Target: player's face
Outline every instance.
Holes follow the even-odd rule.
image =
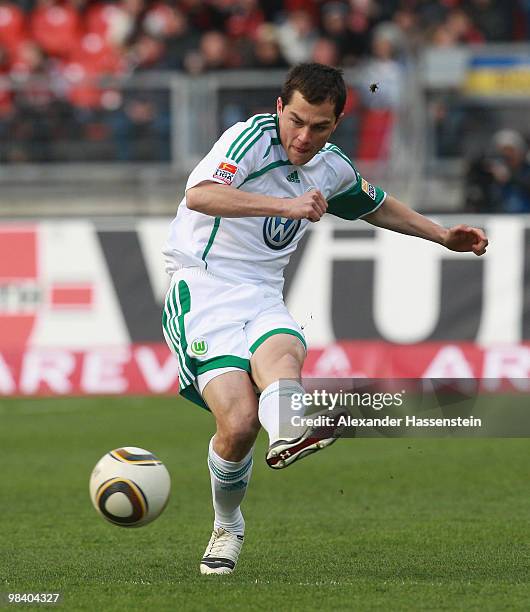
[[[277,112],[279,120],[280,139],[290,162],[294,165],[302,165],[311,160],[314,156],[325,144],[337,125],[338,121],[335,115],[334,104],[330,101],[326,101],[320,104],[310,104],[299,91],[295,91],[287,105],[283,106],[280,97],[277,102]]]

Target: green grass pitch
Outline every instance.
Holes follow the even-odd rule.
[[[200,577],[197,565],[210,535],[212,515],[206,459],[207,442],[213,430],[212,416],[180,399],[167,398],[0,400],[1,497],[0,530],[0,592],[51,592],[62,592],[63,599],[57,610],[147,610],[519,610],[528,609],[530,599],[529,492],[529,442],[525,439],[375,439],[341,440],[330,449],[277,473],[264,464],[265,437],[259,437],[251,486],[243,507],[248,535],[236,573],[227,577]],[[152,524],[142,529],[123,529],[104,522],[94,511],[88,498],[88,479],[93,465],[108,449],[132,444],[150,449],[164,460],[172,476],[172,497],[164,514]]]

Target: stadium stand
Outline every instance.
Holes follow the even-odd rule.
[[[438,172],[462,177],[464,159],[471,166],[478,153],[473,147],[491,145],[491,133],[479,135],[477,124],[487,125],[488,110],[480,105],[471,106],[454,94],[456,79],[443,86],[424,87],[425,99],[418,99],[421,59],[429,48],[446,61],[443,70],[465,49],[487,48],[487,44],[527,42],[530,30],[530,4],[524,0],[508,3],[497,0],[203,0],[0,0],[0,163],[4,168],[39,164],[49,166],[64,164],[159,164],[184,173],[203,152],[204,144],[228,125],[262,109],[275,93],[282,74],[293,62],[315,61],[343,67],[352,77],[346,114],[335,139],[354,159],[371,164],[370,173],[376,180],[385,163],[392,163],[396,174],[410,174],[411,164],[403,167],[404,159],[424,158]],[[239,89],[230,74],[243,74],[244,70],[263,75],[262,92],[258,91],[255,76],[241,82],[255,84]],[[427,185],[421,194],[403,193],[408,199],[441,202],[440,190]],[[527,137],[520,119],[511,117],[490,127],[495,131],[506,127],[519,130]],[[464,205],[467,196],[454,193],[450,209]],[[176,117],[176,109],[192,110],[198,116]],[[384,83],[375,96],[369,91],[373,80]],[[403,156],[404,133],[414,145]],[[212,86],[217,88],[213,101]]]
[[[124,77],[132,73],[154,70],[175,70],[194,75],[236,68],[283,68],[296,62],[315,60],[350,66],[358,65],[361,59],[372,56],[373,61],[386,62],[385,74],[392,73],[399,80],[399,64],[396,57],[405,44],[419,45],[428,41],[441,46],[488,41],[510,40],[527,35],[517,25],[515,4],[483,0],[428,2],[387,0],[377,2],[368,0],[346,2],[227,0],[165,2],[142,0],[92,1],[45,0],[0,2],[0,53],[2,75],[20,85],[31,76],[40,75],[50,84],[46,95],[42,86],[20,93],[4,84],[1,102],[2,133],[10,135],[10,143],[2,147],[2,162],[40,161],[53,160],[64,155],[63,130],[82,132],[88,143],[101,142],[101,148],[87,147],[84,156],[146,161],[168,158],[155,147],[140,147],[137,151],[126,145],[124,133],[143,131],[146,136],[164,138],[163,130],[167,128],[167,119],[150,126],[150,117],[165,113],[164,104],[151,98],[126,100],[117,92],[100,86],[101,76]],[[360,155],[372,158],[385,154],[385,134],[390,127],[381,127],[383,144],[378,148],[371,144],[371,124],[391,126],[392,104],[374,109],[369,101],[359,148]],[[379,35],[383,22],[387,27],[387,35]],[[56,142],[63,142],[56,156],[54,152]],[[110,139],[117,147],[104,145]]]

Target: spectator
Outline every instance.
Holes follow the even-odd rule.
[[[203,71],[221,70],[236,67],[239,62],[231,52],[230,44],[226,35],[220,32],[212,31],[202,35],[200,42],[200,50],[204,63]]]
[[[466,124],[466,112],[457,96],[445,95],[432,96],[428,104],[427,108],[431,126],[436,157],[460,157],[464,152],[463,148],[465,144],[463,137],[463,133],[468,132],[472,132],[472,126]]]
[[[142,2],[135,4],[130,1],[129,2],[123,1],[119,3],[112,3],[108,2],[97,2],[89,7],[84,17],[84,25],[87,32],[98,34],[109,44],[121,46],[133,32],[135,25],[135,21],[138,15],[139,10],[143,6]]]
[[[497,132],[493,138],[494,155],[482,156],[474,160],[470,164],[466,180],[466,208],[474,212],[530,213],[530,164],[528,158],[528,147],[520,133],[511,129],[504,129]]]
[[[350,53],[353,53],[356,57],[368,55],[370,48],[370,41],[371,37],[370,32],[375,23],[376,6],[373,0],[350,0],[351,10],[347,17],[348,29],[352,36],[350,39],[351,43]]]
[[[29,39],[19,45],[11,67],[11,76],[18,86],[15,92],[15,102],[17,110],[14,129],[20,134],[28,160],[44,162],[53,160],[52,143],[59,137],[63,127],[68,123],[67,119],[63,114],[63,108],[56,95],[53,81],[48,77],[49,63],[42,50],[37,44]],[[36,80],[31,77],[41,77]]]
[[[232,9],[232,13],[228,18],[225,24],[227,34],[233,38],[247,37],[251,38],[255,38],[258,28],[264,23],[264,16],[257,0],[239,0]]]
[[[241,63],[241,59],[232,46],[228,38],[224,33],[216,31],[211,31],[203,34],[200,39],[200,45],[198,50],[192,50],[185,55],[184,62],[184,67],[189,74],[197,75],[206,72],[224,70],[238,67]]]
[[[334,67],[339,66],[340,54],[337,44],[332,40],[325,38],[319,38],[315,43],[311,60],[315,62]]]
[[[498,157],[491,162],[490,169],[493,176],[493,191],[494,199],[499,202],[502,212],[515,213],[525,213],[530,212],[530,165],[528,161],[528,147],[522,136],[515,130],[504,129],[495,134],[493,141]]]
[[[457,43],[457,39],[453,31],[448,28],[446,22],[440,23],[428,30],[427,41],[431,46],[443,48],[454,47]]]
[[[155,96],[147,94],[136,94],[127,99],[122,107],[113,114],[109,122],[116,145],[116,156],[119,161],[169,161],[169,116],[164,103]]]
[[[513,25],[515,7],[516,3],[510,1],[504,2],[493,0],[465,0],[464,6],[472,21],[488,42],[496,42],[510,40],[513,30]]]
[[[310,14],[303,10],[296,10],[289,14],[286,20],[278,27],[279,42],[281,50],[289,63],[294,64],[301,62],[309,61],[312,54],[314,45],[318,36],[317,32]]]
[[[49,78],[50,72],[49,61],[42,50],[34,41],[27,40],[19,44],[16,54],[12,59],[10,74],[11,78],[18,86],[14,93],[19,116],[31,119],[36,124],[47,125],[46,129],[49,139],[53,139],[53,133],[56,126],[52,126],[55,113],[51,110],[58,104],[54,80]],[[45,139],[43,135],[45,130],[40,127],[41,141]],[[32,77],[41,77],[33,80]]]
[[[156,69],[161,69],[165,67],[166,58],[165,55],[165,47],[163,41],[159,38],[142,32],[131,46],[129,52],[129,65],[132,70],[137,71]]]
[[[457,8],[450,11],[445,22],[447,28],[452,35],[457,44],[476,44],[484,42],[484,36],[474,24],[468,14],[462,9]]]
[[[390,22],[379,24],[375,30],[372,44],[373,58],[367,61],[362,72],[361,83],[361,97],[363,105],[363,113],[361,119],[358,154],[360,158],[374,161],[387,159],[390,153],[396,113],[401,97],[401,89],[403,81],[403,68],[397,60],[398,53],[400,46],[400,32],[398,27]],[[374,92],[371,86],[374,82],[378,88]]]
[[[220,31],[224,30],[225,21],[227,17],[227,13],[214,6],[214,2],[207,3],[202,0],[180,0],[179,7],[187,16],[192,27],[200,32],[206,32],[214,30]]]
[[[275,27],[270,24],[262,24],[257,30],[252,52],[251,67],[258,69],[283,69],[288,67],[288,63],[282,53],[278,43],[278,39]]]
[[[390,22],[378,24],[374,31],[372,45],[372,57],[367,61],[362,74],[362,92],[363,102],[366,107],[394,109],[399,105],[403,80],[403,69],[397,58],[402,45],[401,33],[398,27]],[[370,84],[378,81],[379,87],[375,96],[370,89]]]
[[[411,8],[403,7],[396,11],[391,20],[399,27],[404,43],[411,52],[416,52],[420,47],[423,41],[423,36],[420,28],[419,17]]]
[[[147,34],[164,42],[165,52],[160,67],[164,69],[175,69],[180,70],[184,69],[184,59],[187,53],[198,48],[200,38],[198,34],[192,27],[186,14],[174,6],[159,3],[147,11],[143,20],[143,29]]]
[[[186,72],[190,75],[195,76],[199,75],[204,72],[205,68],[205,63],[204,58],[200,51],[195,49],[192,49],[187,53],[183,59],[183,67]]]
[[[325,38],[333,40],[337,46],[340,57],[341,63],[353,64],[357,60],[356,47],[356,36],[348,29],[347,22],[348,24],[349,7],[341,2],[331,2],[323,4],[321,15],[322,33]]]

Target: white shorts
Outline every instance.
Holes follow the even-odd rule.
[[[180,391],[185,397],[206,408],[201,396],[204,388],[209,381],[225,371],[236,369],[250,372],[250,357],[269,336],[281,333],[295,335],[306,348],[305,338],[300,327],[288,312],[281,295],[266,287],[237,282],[214,276],[200,267],[187,267],[174,272],[166,297],[163,315],[163,330],[166,341],[178,360]]]

